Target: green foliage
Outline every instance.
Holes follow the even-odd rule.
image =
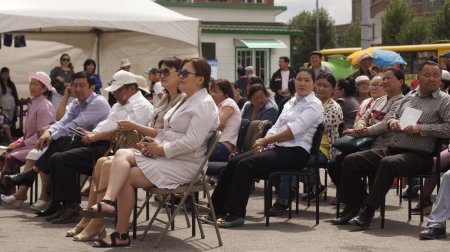
[[[414,44],[429,43],[432,39],[430,25],[430,19],[426,17],[422,16],[415,16],[412,20],[404,25],[403,26],[400,32],[396,37],[397,42],[400,44]]]
[[[414,12],[413,11],[406,0],[391,0],[385,14],[382,19],[382,39],[383,45],[397,45],[401,43],[397,39],[399,34],[403,30],[405,25],[412,21],[414,16]]]
[[[450,38],[450,0],[444,0],[440,9],[436,14],[433,19],[431,29],[433,34],[436,39],[443,40],[449,40]]]
[[[361,45],[361,20],[357,19],[351,23],[347,31],[343,34],[342,41],[342,47],[360,47]]]
[[[293,53],[293,57],[291,66],[298,66],[308,61],[308,54],[316,49],[315,28],[315,17],[316,11],[311,12],[307,11],[303,11],[289,21],[289,24],[293,27],[291,28],[300,29],[304,31],[304,36],[294,38]],[[336,45],[336,33],[334,25],[334,20],[325,9],[321,8],[319,10],[320,45],[321,48],[334,48]]]

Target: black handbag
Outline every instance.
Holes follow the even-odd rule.
[[[346,153],[350,153],[367,150],[370,149],[375,140],[376,140],[377,136],[368,136],[356,138],[351,136],[343,136],[335,141],[332,145],[335,148],[342,152]]]

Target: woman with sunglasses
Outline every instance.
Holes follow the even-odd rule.
[[[70,86],[71,80],[74,73],[74,67],[70,61],[70,57],[67,53],[63,53],[60,57],[60,65],[52,69],[50,73],[51,82],[56,91],[53,91],[51,95],[51,101],[54,107],[54,108],[58,108],[64,94],[65,89]]]
[[[295,76],[295,96],[286,103],[277,121],[264,138],[257,139],[252,151],[239,155],[231,159],[221,175],[217,186],[212,196],[212,201],[217,215],[223,217],[218,220],[219,227],[229,228],[243,225],[248,201],[255,178],[265,178],[275,170],[295,170],[303,168],[309,160],[312,141],[318,125],[323,122],[323,110],[322,103],[313,93],[315,78],[314,70],[307,68],[299,68]],[[211,216],[202,216],[209,220]]]
[[[136,144],[140,151],[129,149],[119,149],[113,159],[107,190],[102,200],[92,207],[84,210],[82,215],[91,217],[114,216],[117,209],[117,224],[114,232],[104,239],[95,242],[93,247],[130,246],[130,238],[128,234],[128,223],[135,200],[134,189],[138,187],[147,188],[153,187],[164,188],[175,188],[192,180],[204,158],[208,140],[219,124],[219,117],[217,108],[208,91],[211,69],[206,60],[201,58],[183,60],[182,65],[182,70],[178,71],[180,90],[187,95],[164,116],[164,128],[160,130],[156,137],[148,142],[143,142]],[[118,202],[116,210],[114,200]]]
[[[149,125],[141,125],[128,120],[118,121],[118,130],[126,132],[136,130],[140,135],[145,136],[156,137],[157,133],[163,129],[164,125],[164,115],[181,100],[185,95],[178,87],[180,79],[177,72],[181,69],[182,60],[176,57],[161,59],[158,64],[160,75],[161,83],[164,88],[165,93],[155,109],[154,115]],[[113,156],[99,158],[94,169],[93,180],[93,185],[89,193],[88,207],[92,206],[97,202],[101,200],[105,194],[107,188]],[[73,237],[73,241],[88,241],[97,236],[100,238],[105,234],[104,222],[103,218],[87,218],[85,217],[72,229],[66,233],[66,237]]]

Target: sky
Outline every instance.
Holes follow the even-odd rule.
[[[319,0],[319,8],[322,7],[326,9],[334,20],[336,25],[350,23],[351,21],[351,4],[352,0]],[[313,11],[316,7],[316,0],[274,0],[274,5],[279,6],[286,6],[287,10],[281,14],[277,15],[277,22],[287,22],[293,17],[297,15],[304,10]]]

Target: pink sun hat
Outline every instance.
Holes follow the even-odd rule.
[[[40,82],[44,85],[46,86],[49,91],[53,91],[55,90],[51,83],[51,80],[49,76],[44,72],[35,72],[37,73],[30,74],[28,78],[28,79],[30,83],[32,79],[34,79]]]

